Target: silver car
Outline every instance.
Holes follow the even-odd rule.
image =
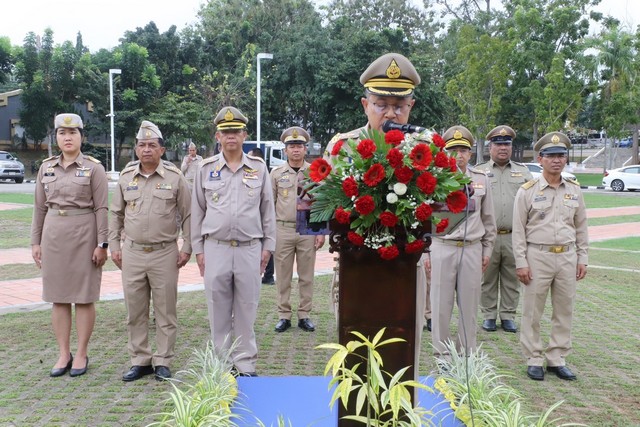
[[[528,168],[532,175],[534,179],[539,177],[542,173],[542,167],[540,164],[536,163],[524,163],[524,165]],[[576,180],[576,176],[568,172],[562,170],[561,174],[563,178],[571,179],[572,180]]]
[[[24,165],[15,157],[11,154],[5,151],[0,151],[0,180],[9,179],[13,180],[17,183],[21,183],[24,181],[25,169]]]

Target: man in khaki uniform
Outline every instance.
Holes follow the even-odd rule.
[[[190,189],[192,189],[196,173],[199,166],[203,160],[202,156],[197,154],[197,148],[195,144],[191,142],[188,147],[188,155],[184,157],[181,166],[181,170],[185,177],[188,183]]]
[[[540,177],[525,184],[518,190],[515,201],[513,217],[513,245],[518,279],[524,284],[522,323],[520,340],[524,355],[527,359],[527,375],[534,380],[544,380],[543,365],[546,359],[548,372],[553,372],[563,380],[575,380],[576,376],[566,365],[565,357],[572,351],[571,332],[577,281],[586,277],[588,258],[588,234],[586,208],[578,182],[561,178],[561,173],[567,162],[568,149],[571,145],[569,138],[561,132],[551,132],[539,139],[534,148],[538,153],[538,161],[544,169]],[[545,351],[540,336],[540,324],[549,291],[551,295],[552,312],[549,344]]]
[[[173,357],[177,331],[177,316],[176,311],[178,271],[188,262],[191,253],[190,234],[190,193],[186,180],[177,167],[161,158],[165,150],[163,137],[157,126],[149,121],[143,121],[137,134],[135,150],[139,160],[129,165],[121,172],[117,186],[112,197],[109,233],[109,244],[113,261],[122,271],[123,288],[127,310],[128,347],[132,366],[123,377],[123,381],[134,381],[155,371],[157,381],[172,377],[169,367]],[[156,352],[152,354],[148,339],[149,307],[152,296],[156,327]],[[179,251],[177,241],[180,232],[176,219],[179,214],[184,243]],[[124,231],[124,241],[120,240]]]
[[[489,265],[484,273],[482,282],[480,306],[484,318],[482,328],[487,331],[497,331],[496,319],[499,314],[502,329],[507,332],[516,333],[515,313],[518,305],[521,285],[515,274],[515,260],[513,255],[512,246],[513,201],[520,186],[533,178],[530,172],[526,166],[511,160],[512,150],[512,142],[516,135],[513,129],[505,125],[500,125],[491,130],[486,137],[489,142],[490,160],[486,162],[476,165],[476,169],[485,172],[490,181],[497,227],[497,236]],[[498,299],[500,299],[500,307],[498,311]]]
[[[360,101],[367,119],[367,125],[348,132],[335,135],[330,141],[324,154],[324,158],[330,163],[332,162],[334,147],[339,141],[356,140],[360,139],[363,130],[374,129],[382,132],[382,126],[385,121],[389,120],[399,124],[408,124],[411,110],[416,101],[413,97],[415,88],[421,81],[419,74],[409,59],[399,53],[387,53],[373,61],[360,77],[360,82],[365,88],[364,96]],[[419,323],[416,327],[420,335],[417,339],[418,344],[421,340],[421,333],[423,328],[426,296],[426,275],[423,255],[417,264],[417,318]],[[331,293],[334,312],[337,319],[338,290],[339,280],[336,266],[332,284],[332,289]],[[342,150],[348,149],[348,145],[344,144]]]
[[[305,161],[306,147],[309,141],[309,134],[301,127],[290,127],[282,133],[281,140],[285,145],[285,152],[287,156],[287,163],[273,170],[271,175],[276,215],[276,238],[275,267],[277,280],[278,302],[277,300],[279,320],[275,327],[275,332],[283,332],[291,327],[292,308],[290,301],[294,258],[296,262],[298,275],[299,303],[297,312],[298,320],[298,327],[309,332],[315,331],[315,327],[309,316],[312,306],[314,274],[316,251],[322,247],[325,240],[324,236],[301,235],[296,232],[296,207],[298,182],[304,179],[304,173],[310,165]]]
[[[496,227],[491,190],[489,181],[485,174],[468,166],[474,139],[469,130],[462,126],[453,126],[444,132],[445,150],[457,152],[457,165],[460,171],[469,177],[474,191],[472,197],[475,202],[475,210],[469,213],[465,221],[449,234],[432,238],[431,251],[426,263],[427,270],[431,272],[432,341],[435,355],[449,357],[449,352],[445,345],[451,339],[450,324],[454,302],[457,302],[459,311],[458,330],[456,345],[458,352],[466,354],[476,350],[476,321],[480,296],[482,272],[487,268],[496,237]]]
[[[192,206],[192,244],[201,274],[204,278],[212,340],[216,351],[231,358],[234,365],[234,372],[244,376],[256,376],[257,347],[254,329],[260,293],[261,275],[275,247],[275,213],[271,183],[266,165],[262,159],[244,154],[242,150],[242,145],[247,135],[246,128],[247,118],[235,107],[223,107],[213,121],[217,125],[216,139],[221,142],[222,152],[204,160],[195,179]],[[229,355],[234,338],[238,343]]]

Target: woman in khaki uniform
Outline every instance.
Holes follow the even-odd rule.
[[[55,130],[57,144],[62,153],[44,160],[37,175],[31,236],[32,254],[36,264],[42,271],[44,301],[53,303],[52,312],[52,323],[59,349],[59,357],[50,373],[52,377],[63,376],[69,369],[71,376],[84,375],[88,366],[87,348],[96,318],[94,302],[99,300],[102,267],[107,258],[108,210],[108,185],[105,170],[98,160],[82,154],[80,150],[83,133],[82,119],[76,114],[61,114],[55,117]],[[75,360],[70,351],[70,339],[72,319],[71,304],[75,304],[76,324],[78,343]]]

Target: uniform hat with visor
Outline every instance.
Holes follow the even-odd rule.
[[[469,130],[465,127],[460,125],[455,125],[446,130],[442,137],[445,141],[445,149],[449,149],[455,147],[465,147],[470,149],[474,144],[474,140],[473,136]]]
[[[388,53],[376,59],[360,76],[360,83],[371,93],[378,96],[384,96],[407,97],[413,95],[414,89],[421,81],[420,77],[412,63],[403,55],[396,53]]]
[[[285,129],[282,133],[280,139],[285,145],[290,144],[307,144],[310,138],[308,133],[305,129],[296,126]]]
[[[500,125],[491,130],[486,136],[486,140],[487,140],[494,144],[511,144],[516,136],[516,132],[510,127],[505,125]]]
[[[141,124],[136,137],[137,141],[138,140],[159,139],[163,138],[161,133],[159,129],[155,124],[150,121],[144,120]]]
[[[247,116],[246,118],[241,111],[234,107],[223,107],[218,113],[214,119],[214,123],[217,127],[217,131],[234,130],[246,130],[246,125],[248,122]]]
[[[534,146],[534,151],[538,151],[540,156],[543,156],[549,154],[567,154],[568,150],[571,146],[571,142],[568,136],[560,132],[551,132],[546,134],[538,140]]]
[[[63,128],[74,128],[83,129],[83,122],[80,116],[76,114],[64,113],[56,116],[54,120],[54,129]]]

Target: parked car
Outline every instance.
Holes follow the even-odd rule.
[[[24,165],[15,157],[8,152],[4,151],[0,151],[0,179],[12,179],[17,183],[21,183],[24,181],[25,169]]]
[[[528,168],[532,175],[534,179],[538,178],[541,174],[543,170],[541,165],[537,163],[524,163],[524,165]],[[562,171],[561,176],[568,179],[576,180],[576,176],[568,172],[564,171]]]
[[[627,139],[620,140],[616,145],[620,148],[631,148],[633,143],[633,139],[631,138],[625,138]]]
[[[602,182],[602,185],[613,190],[613,191],[620,192],[626,189],[630,191],[640,190],[640,165],[634,165],[610,170],[605,172]]]

